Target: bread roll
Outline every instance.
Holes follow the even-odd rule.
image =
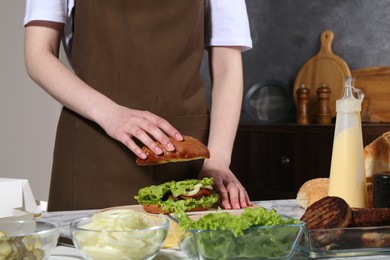
[[[184,140],[182,141],[177,141],[171,138],[172,143],[175,147],[175,151],[168,151],[160,144],[158,144],[163,151],[163,153],[159,155],[156,154],[147,147],[143,147],[142,150],[146,153],[147,157],[146,159],[142,159],[138,157],[136,160],[136,164],[140,166],[162,164],[170,162],[177,162],[208,158],[211,157],[208,148],[201,142],[195,138],[190,136],[183,136]]]
[[[303,208],[305,209],[307,208],[315,202],[328,195],[329,183],[329,178],[315,178],[317,179],[312,179],[305,182],[298,191],[296,199],[298,204]]]
[[[371,178],[375,173],[379,173],[386,172],[390,171],[390,131],[383,134],[371,143],[365,147],[363,151],[364,155],[365,165],[366,177]]]
[[[301,207],[305,209],[315,202],[328,195],[329,183],[329,178],[318,178],[309,180],[302,185],[297,194],[296,201]],[[368,201],[368,208],[373,208],[373,187],[371,178],[366,178],[367,197]]]

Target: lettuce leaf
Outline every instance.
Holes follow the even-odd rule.
[[[147,204],[145,205],[155,204],[159,205],[163,210],[168,211],[176,211],[177,208],[181,208],[183,211],[192,209],[198,206],[201,206],[207,208],[211,207],[215,203],[219,200],[219,194],[213,194],[208,197],[204,197],[199,200],[192,199],[175,201],[169,198],[163,201],[162,199],[167,192],[171,192],[175,197],[190,191],[197,187],[212,189],[214,182],[212,178],[203,178],[202,180],[192,179],[180,181],[174,181],[168,182],[158,185],[154,185],[143,188],[139,190],[138,195],[134,198],[141,204]]]
[[[189,240],[187,246],[196,242],[199,252],[204,259],[256,258],[281,258],[291,253],[292,246],[301,229],[299,225],[291,225],[276,227],[273,226],[288,224],[297,224],[301,223],[298,219],[285,218],[272,209],[268,210],[263,208],[246,208],[239,217],[225,212],[210,213],[197,220],[192,220],[183,212],[176,212],[175,216],[179,221],[179,226],[184,229],[192,231],[193,235],[185,238]],[[187,248],[193,252],[194,249]]]
[[[157,206],[158,205],[165,211],[169,212],[186,211],[190,210],[196,207],[201,206],[205,208],[209,208],[219,200],[219,195],[217,194],[212,194],[209,196],[205,196],[198,200],[197,200],[193,198],[185,200],[181,200],[175,201],[171,199],[164,201],[157,202]]]
[[[264,208],[246,208],[241,215],[237,216],[231,214],[225,211],[224,212],[210,213],[197,220],[191,220],[186,213],[175,212],[175,217],[178,218],[180,226],[185,229],[196,230],[230,230],[236,237],[243,235],[244,231],[245,230],[253,226],[272,226],[286,224],[297,224],[301,221],[290,218],[284,218],[275,211],[274,209],[268,210]]]

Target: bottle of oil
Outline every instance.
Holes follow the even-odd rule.
[[[363,153],[362,131],[361,120],[361,105],[364,95],[360,90],[353,87],[353,78],[347,77],[345,81],[344,97],[336,101],[336,121],[331,165],[329,189],[328,195],[341,197],[352,207],[362,208],[367,207],[367,199],[366,180]]]

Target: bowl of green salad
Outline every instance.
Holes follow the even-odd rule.
[[[223,210],[187,213],[183,212],[177,212],[169,216],[177,223],[174,233],[177,238],[180,249],[191,259],[288,259],[292,257],[299,241],[302,235],[305,224],[302,221],[279,214],[273,209],[269,210],[262,208],[247,208],[243,210]]]

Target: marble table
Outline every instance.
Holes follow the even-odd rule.
[[[68,211],[48,212],[44,212],[41,218],[47,220],[59,223],[60,225],[60,229],[61,237],[70,238],[70,232],[69,227],[71,222],[80,218],[92,215],[96,210],[81,210],[79,211]],[[258,205],[269,209],[273,208],[279,213],[295,218],[300,218],[305,211],[297,204],[295,200],[271,200],[269,201],[255,201],[253,205]],[[82,259],[83,259],[79,251],[73,247],[60,242],[56,249],[52,253],[49,260]],[[189,258],[178,249],[174,248],[172,249],[162,249],[158,255],[154,259],[156,260],[187,259]],[[380,255],[360,257],[350,257],[345,259],[357,259],[361,260],[366,259],[390,259],[390,254],[388,255]],[[307,259],[298,253],[296,253],[292,259]],[[343,259],[345,258],[331,258],[334,259]]]

